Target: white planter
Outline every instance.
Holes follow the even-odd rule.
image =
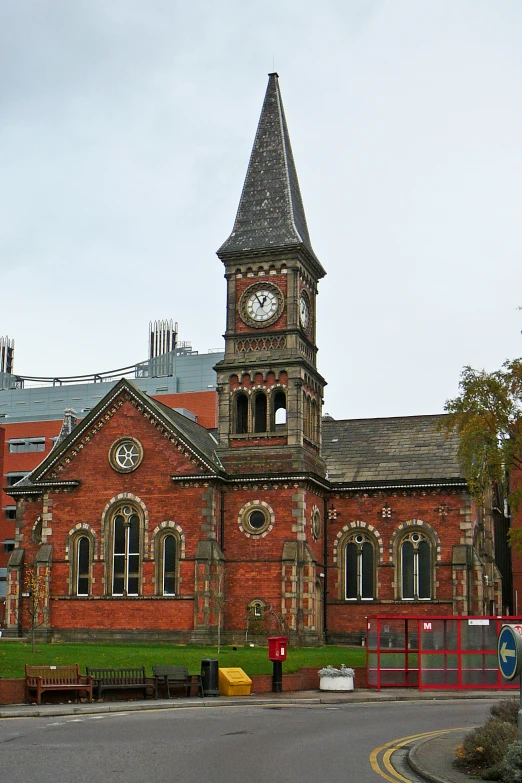
[[[320,676],[320,690],[329,691],[350,691],[354,690],[354,678],[351,676]]]

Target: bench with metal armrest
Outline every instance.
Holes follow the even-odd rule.
[[[187,697],[191,695],[192,685],[196,685],[198,689],[198,695],[203,696],[202,674],[190,674],[187,667],[183,666],[153,666],[154,686],[155,698],[158,698],[158,692],[159,688],[164,687],[166,692],[167,698],[171,698],[171,689],[184,689],[184,693]]]

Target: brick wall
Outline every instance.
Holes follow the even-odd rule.
[[[319,686],[318,667],[306,667],[293,674],[283,674],[283,691],[287,692],[307,690],[318,690]],[[0,704],[4,705],[13,704],[19,704],[24,702],[24,678],[10,679],[0,678]],[[249,675],[252,681],[251,694],[272,693],[272,675]],[[366,688],[366,667],[355,667],[354,685],[356,689]],[[64,701],[64,695],[59,693],[47,692],[44,696],[45,702],[59,703]],[[133,698],[135,694],[113,692],[109,699],[120,700]]]
[[[329,522],[328,569],[328,629],[332,638],[339,640],[346,636],[355,643],[366,635],[366,618],[381,614],[389,614],[405,616],[453,614],[453,571],[452,562],[453,546],[470,541],[465,524],[466,498],[458,491],[443,491],[436,489],[387,493],[382,492],[349,494],[333,497],[328,506],[333,504],[338,518]],[[395,545],[402,531],[406,530],[409,522],[427,531],[435,546],[434,554],[436,558],[434,601],[404,601],[399,599],[395,558]],[[345,601],[343,575],[341,570],[343,538],[352,530],[365,531],[377,541],[380,550],[375,598],[371,601]]]
[[[62,424],[61,420],[53,421],[14,423],[10,424],[4,423],[0,432],[0,567],[6,567],[9,554],[4,553],[3,540],[8,539],[13,539],[15,531],[15,521],[6,519],[5,507],[15,505],[14,499],[3,490],[7,483],[7,473],[28,473],[38,466],[51,449],[53,445],[53,438],[59,434]],[[9,453],[8,439],[45,438],[44,451],[38,452],[27,452]]]
[[[207,391],[201,391],[171,394],[155,395],[150,396],[171,408],[185,408],[197,416],[197,420],[200,425],[208,429],[217,428],[218,399],[216,390],[209,390]]]

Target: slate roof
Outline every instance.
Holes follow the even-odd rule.
[[[169,419],[177,430],[188,444],[192,444],[213,466],[218,471],[223,471],[223,466],[216,452],[217,442],[212,433],[201,425],[155,399],[148,397],[147,402],[151,408],[155,408],[161,413],[163,417]]]
[[[77,485],[78,481],[47,480],[42,477],[52,464],[62,456],[74,443],[103,411],[123,390],[127,390],[141,401],[149,411],[163,421],[166,426],[216,473],[223,473],[223,467],[216,451],[217,441],[209,431],[195,422],[149,396],[128,379],[122,378],[88,415],[57,444],[33,471],[10,488],[10,493],[13,497],[23,494],[30,494],[31,490],[49,486]]]
[[[327,464],[329,481],[359,487],[366,484],[382,485],[416,483],[435,483],[439,481],[456,484],[465,483],[458,459],[458,436],[453,434],[448,437],[437,428],[444,415],[429,415],[372,419],[330,420],[323,420],[323,456]]]
[[[462,486],[466,485],[458,460],[458,436],[453,434],[448,437],[438,427],[444,415],[430,415],[373,419],[335,420],[323,419],[323,457],[327,466],[327,479],[332,485],[357,490],[363,487],[424,486],[436,484]],[[46,471],[83,433],[124,388],[141,399],[150,412],[155,415],[218,475],[226,476],[223,466],[216,451],[217,442],[211,432],[185,416],[143,393],[129,379],[122,379],[88,415],[31,473],[8,490],[14,496],[27,494],[47,486],[76,485],[77,481],[47,480],[42,477]]]
[[[319,268],[320,276],[325,274],[313,251],[309,235],[279,87],[277,73],[271,73],[269,80],[234,226],[231,234],[218,251],[218,256],[249,251],[305,246]]]

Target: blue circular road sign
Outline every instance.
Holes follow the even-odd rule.
[[[522,669],[522,636],[510,625],[503,625],[499,634],[497,647],[498,655],[498,663],[502,676],[507,680],[511,680],[521,673]]]

